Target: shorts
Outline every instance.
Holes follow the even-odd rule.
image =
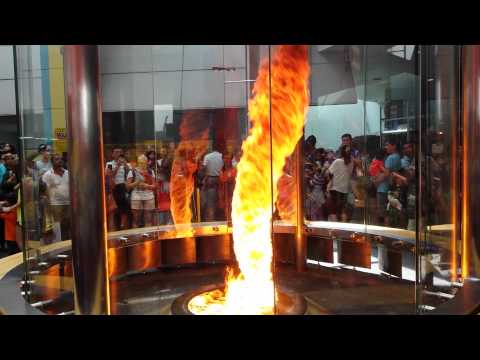
[[[347,203],[347,198],[348,194],[339,192],[334,190],[330,190],[330,194],[331,198],[333,211],[332,213],[337,215],[337,219],[339,217],[346,207]]]
[[[131,200],[131,209],[134,210],[154,210],[155,208],[155,200],[153,197],[152,199],[146,200]]]

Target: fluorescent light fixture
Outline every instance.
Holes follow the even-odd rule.
[[[387,130],[383,131],[383,134],[401,133],[409,132],[408,131],[408,129],[398,129],[396,130]]]
[[[407,60],[411,60],[415,49],[415,45],[394,45],[394,46],[388,49],[387,48],[387,52],[392,54],[393,55]]]
[[[317,52],[319,52],[319,53],[325,50],[334,46],[335,45],[317,45]]]

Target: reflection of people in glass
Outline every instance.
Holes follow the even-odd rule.
[[[155,170],[156,156],[157,158],[156,152],[153,150],[148,150],[145,154],[145,155],[147,158],[147,165],[149,169],[154,170]]]
[[[313,135],[309,135],[305,141],[304,146],[304,158],[306,162],[313,162],[313,155],[316,148],[316,144],[317,140],[315,136]]]
[[[236,151],[234,151],[234,155],[232,161],[232,165],[235,169],[237,166],[237,165],[240,161],[242,154],[242,150],[240,149]]]
[[[112,161],[106,163],[106,173],[112,185],[111,192],[116,205],[116,209],[114,212],[114,221],[116,230],[124,229],[127,227],[128,219],[130,215],[130,204],[127,195],[127,190],[126,185],[129,168],[126,159],[123,154],[123,150],[119,147],[115,147],[112,152]]]
[[[231,206],[234,188],[235,187],[236,169],[232,165],[232,157],[230,154],[226,154],[223,159],[224,161],[224,166],[220,173],[219,180],[220,180],[219,193],[219,204],[220,208],[224,210],[225,219],[230,221],[231,213]]]
[[[386,154],[386,150],[382,148],[377,151],[374,158],[371,163],[369,169],[369,175],[373,178],[380,178],[380,176],[383,181],[384,177],[385,167],[384,168],[385,163],[384,162]],[[374,183],[379,183],[379,181],[373,179]]]
[[[23,214],[25,216],[21,219],[22,221],[21,225],[25,227],[26,241],[31,240],[40,240],[35,236],[40,228],[41,230],[42,218],[39,212],[40,209],[38,201],[38,181],[35,180],[35,163],[32,157],[25,160],[25,171],[22,178],[22,190]]]
[[[403,147],[403,156],[401,160],[402,171],[402,175],[406,177],[407,182],[406,189],[406,197],[405,201],[406,205],[406,213],[408,222],[407,227],[408,230],[415,231],[415,227],[416,223],[415,221],[416,213],[416,194],[415,171],[415,161],[413,143],[406,143]]]
[[[386,213],[388,201],[388,193],[390,189],[390,178],[393,174],[401,169],[401,165],[400,156],[397,150],[397,144],[396,140],[392,138],[388,140],[385,144],[385,148],[388,155],[385,160],[385,165],[384,169],[385,180],[378,184],[377,189],[377,210],[378,220],[380,224],[385,224],[385,226],[388,226],[388,220],[386,216]]]
[[[9,255],[15,254],[20,251],[21,246],[18,245],[22,240],[17,238],[16,223],[17,225],[17,208],[20,204],[17,200],[17,192],[11,192],[4,197],[4,201],[0,201],[0,218],[5,221],[4,233],[4,237],[6,241],[7,248]]]
[[[69,181],[69,173],[63,166],[63,157],[59,154],[54,154],[52,157],[52,169],[48,170],[43,176],[42,179],[46,186],[48,195],[48,211],[51,215],[54,223],[60,223],[60,235],[62,240],[67,240],[70,236],[70,210]]]
[[[0,201],[5,199],[12,191],[12,187],[10,181],[7,185],[6,181],[12,177],[12,170],[15,174],[15,160],[11,160],[15,158],[14,152],[14,148],[9,144],[2,144],[0,147]],[[4,236],[4,228],[5,224],[4,220],[0,217],[0,250],[7,246]],[[16,177],[12,179],[16,181]]]
[[[17,171],[18,159],[16,155],[12,153],[7,153],[3,155],[3,158],[6,169],[1,185],[1,192],[3,195],[7,195],[12,192],[16,192],[15,188],[19,182],[19,178],[17,175]]]
[[[311,176],[310,181],[311,190],[309,194],[309,198],[307,199],[307,203],[309,203],[310,213],[309,219],[314,220],[322,220],[326,217],[324,215],[323,206],[326,202],[325,195],[325,189],[327,172],[329,164],[326,160],[326,154],[325,149],[321,148],[315,150],[314,153],[313,176]]]
[[[277,183],[278,195],[276,206],[277,213],[274,215],[275,219],[280,219],[295,224],[296,222],[297,211],[296,184],[296,180],[294,176],[295,170],[295,156],[291,156],[286,158],[283,174],[280,177]],[[308,197],[305,203],[305,208],[308,209]],[[309,219],[308,211],[306,211],[306,218]]]
[[[220,147],[218,143],[214,143],[213,147],[213,151],[205,155],[202,166],[205,176],[203,183],[203,191],[205,195],[205,221],[213,221],[216,219],[216,215],[218,203],[218,195],[219,179],[220,173],[224,165],[223,157],[220,151]]]
[[[354,212],[355,206],[355,199],[364,198],[364,196],[361,190],[361,178],[363,175],[363,169],[361,155],[360,151],[353,142],[352,134],[346,133],[341,136],[341,145],[337,151],[337,157],[341,155],[341,150],[342,146],[347,146],[350,150],[352,159],[354,166],[352,177],[352,182],[350,190],[347,196],[347,203],[346,207],[347,221],[352,217]]]
[[[156,178],[157,182],[156,192],[157,204],[157,225],[163,225],[172,224],[172,218],[170,210],[171,203],[170,194],[170,182],[172,163],[172,159],[168,151],[168,147],[165,145],[160,148],[157,164]]]
[[[429,162],[430,176],[430,183],[429,185],[433,204],[431,208],[434,210],[431,214],[432,218],[430,224],[440,224],[448,222],[449,216],[448,205],[449,199],[450,180],[449,171],[446,158],[446,148],[444,142],[444,136],[442,131],[435,131],[433,135],[433,142],[431,146],[431,158]]]
[[[348,133],[341,135],[341,144],[338,149],[337,148],[336,155],[337,157],[341,157],[342,147],[345,146],[349,147],[351,149],[351,153],[352,157],[355,157],[359,155],[359,154],[358,150],[353,148],[352,145],[352,135]]]
[[[35,197],[38,197],[39,201],[36,205],[36,209],[38,213],[39,223],[43,234],[50,233],[52,225],[50,221],[51,217],[48,213],[48,197],[46,193],[46,187],[42,180],[42,177],[47,171],[52,169],[51,154],[50,155],[51,150],[49,146],[45,144],[41,144],[38,148],[38,155],[40,158],[33,162],[34,168],[33,176]]]
[[[329,194],[333,207],[334,212],[330,218],[334,221],[347,221],[346,209],[348,193],[351,191],[351,181],[354,165],[351,154],[351,150],[348,146],[342,145],[340,152],[341,157],[335,160],[328,169],[328,171],[331,177],[328,187]]]
[[[39,160],[35,161],[35,167],[38,172],[38,177],[42,177],[44,173],[52,168],[52,165],[50,157],[50,147],[45,144],[41,144],[38,148],[38,152],[40,156]]]
[[[155,175],[154,171],[148,168],[148,158],[144,155],[138,156],[136,168],[130,170],[127,176],[127,185],[130,190],[132,190],[131,195],[131,207],[133,215],[133,227],[139,227],[143,216],[143,220],[144,226],[152,226],[152,214],[155,207],[155,198],[154,193],[155,187]]]

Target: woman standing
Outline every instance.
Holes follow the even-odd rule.
[[[155,169],[156,164],[156,160],[157,156],[155,151],[154,150],[150,150],[146,152],[145,155],[147,158],[147,163],[148,169],[153,170]]]
[[[129,190],[132,190],[131,195],[131,207],[133,215],[133,227],[139,227],[143,216],[143,222],[145,227],[152,226],[152,214],[155,207],[155,197],[154,193],[155,185],[155,175],[154,171],[148,168],[148,158],[144,155],[138,156],[136,168],[129,171],[127,178],[127,186]]]
[[[350,146],[342,145],[340,151],[340,158],[336,159],[331,165],[328,170],[331,178],[328,187],[329,194],[331,198],[332,206],[334,211],[331,215],[335,216],[334,221],[346,221],[346,215],[345,211],[347,203],[347,197],[350,190],[351,182],[354,166],[352,159]]]

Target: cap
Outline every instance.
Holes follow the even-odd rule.
[[[47,145],[45,144],[41,144],[40,146],[39,144],[38,151],[39,153],[48,149]]]

